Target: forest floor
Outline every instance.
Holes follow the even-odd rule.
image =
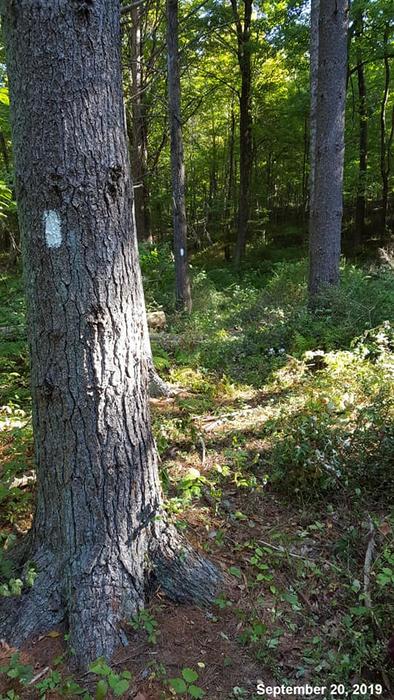
[[[190,540],[234,579],[232,596],[219,595],[210,610],[170,604],[159,591],[144,612],[129,623],[129,646],[121,650],[108,667],[101,660],[83,677],[72,675],[66,630],[54,630],[27,645],[20,655],[3,643],[0,652],[0,698],[105,697],[103,680],[113,688],[107,697],[121,696],[140,700],[204,697],[210,700],[257,699],[257,685],[327,686],[325,697],[344,696],[345,691],[363,697],[393,697],[394,662],[386,648],[394,632],[394,512],[393,508],[394,396],[394,275],[383,268],[344,266],[341,287],[312,314],[306,305],[305,262],[264,258],[238,276],[215,260],[194,260],[194,312],[189,318],[172,313],[172,261],[168,250],[145,249],[140,253],[149,308],[166,310],[169,326],[154,338],[154,358],[161,375],[181,388],[176,397],[152,400],[152,412],[167,510]],[[3,551],[31,525],[34,496],[34,473],[27,354],[24,340],[2,340],[0,354],[0,535]],[[20,328],[25,320],[20,277],[4,270],[0,277],[0,326]],[[0,550],[0,595],[18,593],[23,583],[13,577]]]

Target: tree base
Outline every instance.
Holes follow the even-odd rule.
[[[117,562],[116,569],[112,566],[98,567],[88,577],[72,573],[73,565],[57,567],[53,556],[42,554],[34,558],[39,573],[33,587],[19,597],[5,598],[0,601],[0,637],[12,646],[21,647],[26,640],[45,633],[64,622],[68,627],[73,659],[77,668],[86,669],[90,663],[100,657],[110,659],[118,646],[128,644],[124,626],[144,605],[148,595],[159,588],[174,602],[207,605],[212,603],[224,578],[223,574],[211,563],[190,547],[178,534],[172,526],[160,524],[159,540],[152,539],[151,558],[150,566],[146,570],[144,580],[136,581],[124,568],[122,562]]]
[[[35,557],[35,564],[39,572],[32,588],[20,596],[0,599],[0,637],[13,646],[20,647],[27,639],[50,629],[60,624],[64,618],[64,607],[60,590],[60,573],[54,562],[54,558],[45,553]]]

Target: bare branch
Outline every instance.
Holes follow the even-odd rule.
[[[134,0],[131,4],[121,7],[121,14],[122,16],[131,12],[133,8],[137,7],[141,5],[146,1],[144,0]]]

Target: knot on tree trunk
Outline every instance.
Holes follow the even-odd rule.
[[[95,0],[74,0],[74,6],[75,4],[77,14],[87,19],[89,16],[90,12],[94,5]]]

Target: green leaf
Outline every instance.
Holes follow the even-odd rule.
[[[192,683],[198,679],[198,675],[197,672],[192,669],[188,667],[187,667],[183,669],[182,670],[182,675],[184,679],[187,683]]]
[[[234,566],[230,566],[232,567],[229,567],[229,573],[234,576],[238,578],[241,578],[242,574],[241,575],[241,571],[238,567]]]
[[[369,615],[370,613],[369,609],[364,607],[359,606],[355,606],[350,608],[350,613],[354,615],[359,616]]]
[[[189,695],[193,698],[201,698],[205,695],[205,691],[201,688],[192,684],[192,685],[189,686],[188,691]]]
[[[168,680],[170,685],[177,694],[182,694],[187,692],[187,687],[185,681],[181,678],[173,678]]]
[[[131,672],[126,670],[121,673],[121,677],[128,680],[131,680],[132,676]]]
[[[8,106],[9,106],[9,99],[8,88],[4,87],[3,86],[0,90],[0,103],[5,105]]]
[[[97,685],[96,687],[96,691],[95,696],[96,700],[104,700],[106,697],[108,690],[108,686],[105,680],[100,680]]]
[[[89,666],[89,671],[98,675],[107,676],[111,673],[111,670],[109,666],[108,666],[103,658],[99,658]]]
[[[112,686],[111,686],[113,690],[115,695],[118,697],[122,695],[128,690],[129,686],[129,684],[128,680],[124,679],[120,679]]]

